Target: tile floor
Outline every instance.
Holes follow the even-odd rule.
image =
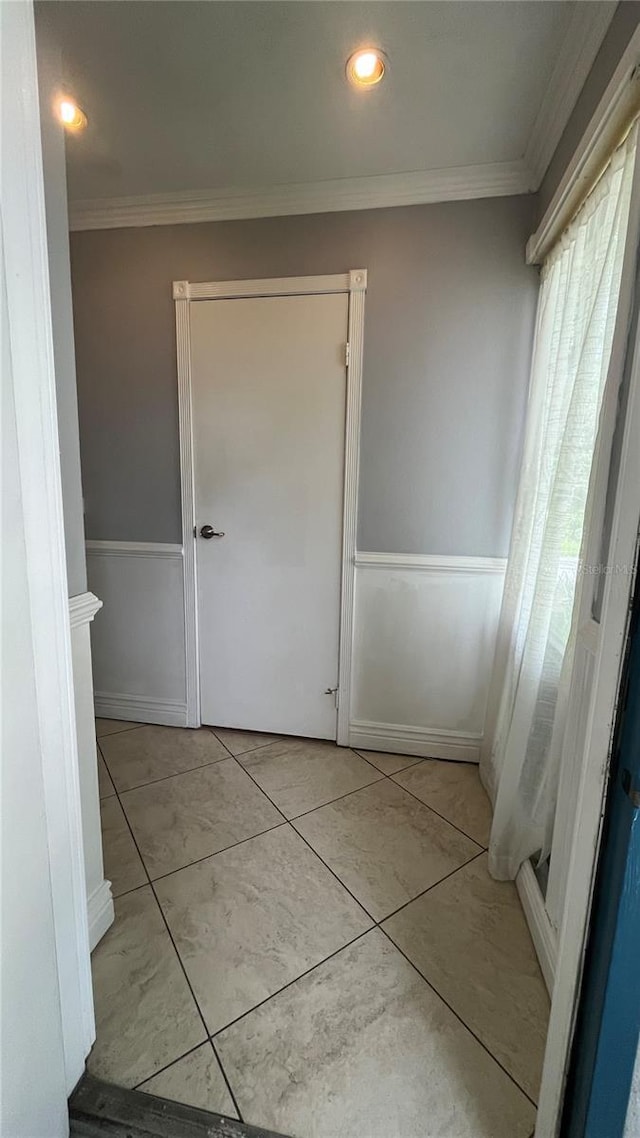
[[[105,866],[116,900],[116,921],[92,955],[98,1037],[88,1067],[107,1080],[226,1114],[298,1138],[531,1138],[548,1015],[548,998],[513,884],[493,882],[486,869],[490,808],[473,765],[340,749],[329,743],[218,729],[186,730],[99,719],[97,727]]]

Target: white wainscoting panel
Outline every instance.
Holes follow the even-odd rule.
[[[91,591],[69,598],[69,610],[76,724],[84,861],[87,897],[90,948],[92,951],[114,920],[114,909],[110,883],[104,878],[95,728],[90,625],[101,606],[101,602]]]
[[[103,609],[93,626],[92,637],[96,713],[105,717],[178,726],[187,724],[182,546],[170,544],[98,541],[87,541],[87,567],[90,586],[103,600]]]
[[[368,749],[478,762],[480,753],[506,564],[503,559],[464,557],[357,553],[350,744]]]

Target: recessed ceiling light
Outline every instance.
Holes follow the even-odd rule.
[[[85,114],[76,102],[69,97],[65,96],[58,101],[58,117],[65,128],[72,131],[78,131],[83,129],[87,124],[87,119]]]
[[[371,87],[380,82],[384,75],[386,68],[385,57],[379,49],[370,47],[361,49],[352,54],[347,61],[347,77],[352,84],[359,87]]]

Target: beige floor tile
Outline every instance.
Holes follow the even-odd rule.
[[[355,752],[365,758],[384,774],[388,776],[412,766],[424,760],[415,756],[401,755],[393,753],[381,752],[366,750],[359,748]]]
[[[329,742],[297,739],[281,741],[239,757],[240,762],[284,814],[289,819],[384,777],[352,751]]]
[[[492,817],[491,805],[480,781],[477,764],[472,764],[430,759],[422,761],[420,765],[395,775],[394,780],[451,822],[484,847],[488,846]]]
[[[237,756],[281,740],[281,736],[270,734],[243,731],[229,728],[212,727],[211,729],[217,737],[233,755]]]
[[[368,929],[373,923],[290,826],[280,827],[156,882],[157,894],[211,1035],[216,1032]]]
[[[138,1089],[151,1094],[237,1119],[238,1115],[211,1044],[207,1042],[185,1056],[157,1075],[144,1082]]]
[[[142,725],[136,722],[126,721],[104,718],[96,718],[96,737],[99,738],[112,734],[127,731],[138,728]]]
[[[100,799],[104,799],[115,794],[115,789],[100,751],[98,751],[97,758],[98,771],[99,793]]]
[[[127,1087],[136,1085],[205,1040],[206,1033],[151,888],[147,885],[115,901],[116,921],[92,954],[92,963],[97,1039],[88,1061],[90,1072],[105,1080]]]
[[[176,774],[228,758],[228,753],[212,732],[205,728],[195,730],[182,728],[148,725],[134,732],[117,734],[101,741],[101,746],[110,774],[119,793]]]
[[[373,930],[352,944],[217,1036],[216,1047],[245,1120],[297,1138],[440,1138],[528,1138],[534,1122],[534,1108],[523,1094],[379,930]]]
[[[514,885],[489,878],[486,854],[465,867],[388,920],[383,927],[421,972],[532,1098],[537,1098],[547,1029],[549,1001]]]
[[[121,806],[118,800],[115,796],[101,802],[101,818],[105,878],[111,881],[113,896],[116,897],[147,882],[147,876],[134,842]]]
[[[283,818],[233,758],[222,761],[126,792],[121,799],[148,872],[154,878],[175,870],[282,823]]]
[[[383,780],[297,819],[293,824],[376,920],[380,920],[480,852],[481,848],[391,781]]]

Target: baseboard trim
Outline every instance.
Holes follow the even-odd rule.
[[[527,860],[521,867],[516,878],[516,886],[538,959],[549,994],[552,996],[555,977],[558,946],[557,937],[547,913],[542,893],[531,862]]]
[[[427,729],[394,724],[386,724],[369,721],[351,721],[349,731],[349,745],[357,748],[417,756],[478,763],[482,741],[481,735]]]
[[[94,891],[88,899],[88,916],[90,951],[94,949],[114,921],[115,914],[111,886],[111,882],[105,879]]]
[[[187,702],[143,696],[128,695],[124,693],[110,693],[95,691],[95,710],[96,716],[144,723],[183,727],[187,726]]]

